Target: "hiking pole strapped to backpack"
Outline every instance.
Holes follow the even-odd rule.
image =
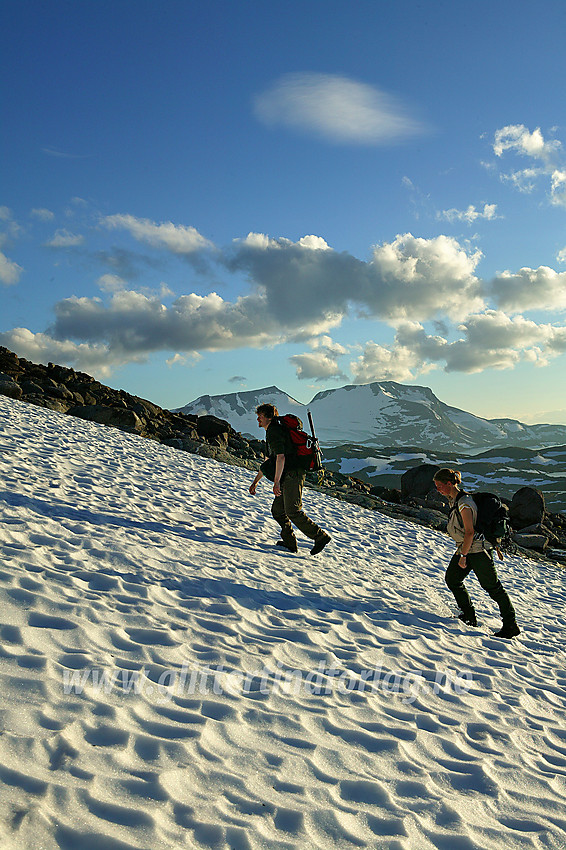
[[[314,465],[310,468],[319,472],[319,483],[320,483],[324,473],[322,458],[322,452],[320,448],[318,440],[316,437],[313,419],[310,410],[307,410],[308,418],[312,436],[315,459]]]

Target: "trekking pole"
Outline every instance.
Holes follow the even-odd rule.
[[[310,410],[307,409],[307,414],[312,437],[317,466],[317,471],[319,472],[318,483],[321,484],[324,476],[324,469],[322,461],[322,454],[317,437],[316,437],[313,419]]]

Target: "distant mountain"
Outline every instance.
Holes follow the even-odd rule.
[[[527,425],[512,419],[484,419],[441,402],[429,388],[405,385],[388,381],[361,385],[351,385],[318,393],[308,405],[304,405],[274,386],[251,391],[214,396],[203,396],[179,409],[182,413],[212,414],[226,420],[240,433],[259,436],[254,407],[264,402],[275,403],[280,413],[294,412],[305,421],[307,408],[311,411],[322,446],[338,446],[346,443],[377,447],[393,447],[414,446],[436,451],[451,452],[485,450],[500,446],[519,446],[537,449],[566,443],[566,425]]]
[[[257,406],[264,403],[273,404],[281,414],[286,413],[294,413],[302,419],[306,416],[306,406],[274,386],[261,389],[215,396],[204,395],[173,412],[201,415],[211,414],[227,421],[231,424],[235,422],[234,428],[241,433],[256,438],[263,438],[264,432],[259,428],[255,411]]]

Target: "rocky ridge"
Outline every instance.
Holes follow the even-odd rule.
[[[256,471],[264,457],[265,444],[262,440],[245,438],[225,421],[213,415],[200,416],[166,410],[145,399],[105,386],[87,374],[50,363],[46,366],[25,360],[4,347],[0,347],[0,393],[16,400],[26,402],[122,430],[182,450]],[[423,464],[409,470],[401,476],[399,489],[373,486],[350,475],[326,470],[323,474],[307,473],[307,486],[362,507],[445,531],[447,520],[447,507],[438,496],[431,480],[438,466]],[[566,561],[566,516],[547,512],[542,494],[532,487],[522,487],[508,504],[517,546],[527,554],[551,557],[555,560]]]

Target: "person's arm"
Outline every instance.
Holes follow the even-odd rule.
[[[259,470],[249,488],[249,491],[251,495],[255,495],[256,491],[257,485],[262,478],[264,477],[262,472],[263,471]]]
[[[464,538],[461,547],[461,553],[459,561],[459,566],[464,569],[467,567],[467,562],[466,557],[471,547],[474,536],[473,513],[471,507],[464,505],[460,511],[460,515],[464,529]]]
[[[285,458],[285,454],[277,454],[276,459],[276,465],[273,492],[275,496],[281,495],[280,481],[284,470]]]

